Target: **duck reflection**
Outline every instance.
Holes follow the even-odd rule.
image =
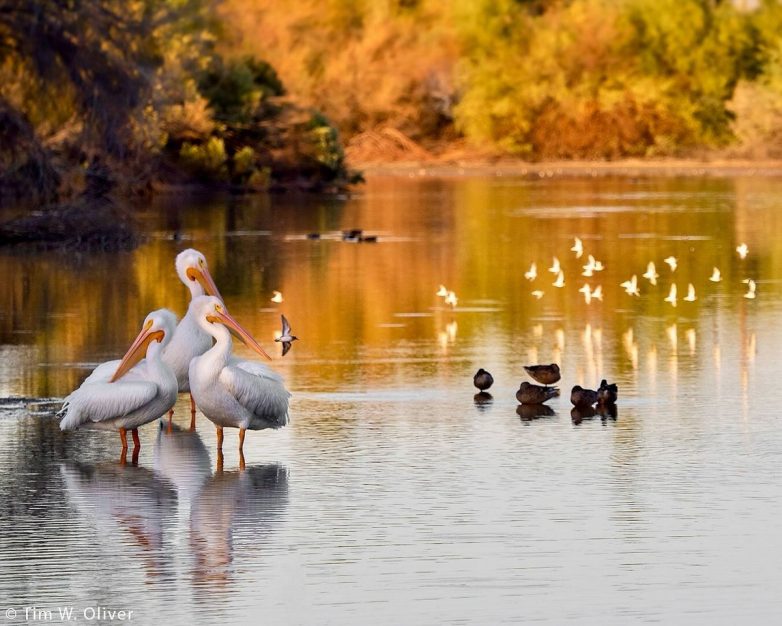
[[[516,409],[516,412],[522,421],[532,421],[537,419],[555,416],[556,412],[549,406],[542,404],[519,404]]]
[[[177,505],[177,497],[174,490],[147,468],[111,463],[92,465],[69,462],[60,465],[60,472],[64,482],[69,501],[84,519],[82,523],[94,526],[97,541],[112,544],[107,549],[113,555],[117,553],[117,544],[130,547],[135,556],[140,556],[150,577],[168,576],[172,574],[172,552],[164,546],[164,531],[166,522],[175,516]]]
[[[603,421],[609,420],[616,421],[618,417],[618,409],[616,404],[610,404],[600,405],[597,406],[597,413]]]
[[[488,392],[482,391],[483,392],[476,393],[473,398],[475,406],[479,411],[483,412],[488,410],[492,405],[494,400],[492,395]]]
[[[246,467],[247,469],[227,472],[217,471],[197,494],[192,504],[190,517],[191,543],[195,559],[193,577],[196,584],[207,584],[211,590],[215,584],[222,585],[230,582],[235,540],[248,548],[256,546],[259,540],[272,531],[288,505],[288,471],[286,467],[276,464]]]
[[[574,407],[571,411],[571,417],[573,425],[577,425],[585,420],[594,418],[597,414],[596,410],[591,406],[580,406]]]
[[[171,483],[175,487],[180,498],[191,501],[212,474],[210,457],[206,447],[198,433],[190,430],[185,430],[173,423],[164,424],[162,420],[158,422],[160,426],[153,450],[153,467],[156,472]]]

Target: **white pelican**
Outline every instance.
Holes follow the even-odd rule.
[[[748,247],[746,243],[741,243],[736,249],[737,252],[741,260],[745,259],[748,253]]]
[[[716,267],[714,267],[713,270],[711,277],[708,279],[712,282],[720,282],[721,280],[721,274],[720,270]]]
[[[240,463],[246,429],[255,430],[284,427],[288,422],[288,400],[291,394],[285,389],[282,377],[262,363],[231,358],[232,342],[229,329],[233,330],[246,345],[265,358],[271,359],[259,344],[229,315],[221,301],[215,297],[204,296],[195,299],[192,304],[197,314],[197,320],[203,330],[215,339],[215,345],[204,354],[193,359],[189,371],[191,390],[197,405],[208,419],[217,426],[218,453],[222,451],[223,427],[240,428],[239,439]]]
[[[176,376],[179,392],[189,392],[188,368],[191,360],[209,349],[212,345],[212,338],[199,327],[190,308],[176,327],[176,331],[167,340],[163,352],[162,360],[168,365]],[[191,291],[191,304],[193,299],[206,294],[222,298],[209,272],[206,260],[202,253],[194,249],[186,249],[178,254],[175,261],[175,269],[182,283]],[[86,381],[100,380],[104,382],[109,380],[119,365],[119,361],[113,360],[102,364],[95,368]],[[191,428],[195,428],[195,406],[191,397]],[[172,409],[169,414],[169,421],[174,413]]]
[[[536,263],[532,262],[530,267],[528,271],[524,273],[524,277],[528,280],[532,281],[533,280],[537,277],[537,272]]]
[[[60,429],[65,430],[88,428],[107,430],[118,430],[121,436],[123,455],[127,450],[126,430],[131,430],[135,449],[140,447],[137,428],[162,416],[175,404],[177,396],[177,380],[170,368],[162,359],[162,351],[174,333],[176,322],[175,314],[165,309],[160,309],[149,314],[146,318],[141,331],[110,378],[99,375],[97,370],[66,398],[61,413]],[[139,367],[132,367],[146,355],[146,363]]]

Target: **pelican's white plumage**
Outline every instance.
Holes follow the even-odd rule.
[[[262,363],[238,359],[231,355],[232,343],[229,327],[235,331],[247,345],[263,356],[270,358],[257,343],[227,312],[219,298],[204,296],[194,299],[191,305],[201,328],[216,341],[210,350],[192,360],[189,370],[191,392],[197,405],[208,419],[216,425],[220,434],[222,426],[240,428],[240,443],[245,430],[256,430],[284,427],[288,422],[288,403],[290,395],[280,375]]]
[[[175,314],[165,309],[160,309],[149,314],[146,318],[141,332],[123,359],[110,375],[106,375],[107,364],[103,364],[101,372],[96,371],[77,389],[66,398],[61,413],[60,429],[67,430],[86,428],[121,431],[125,448],[124,430],[133,430],[156,419],[167,412],[176,403],[177,391],[177,382],[172,370],[162,361],[162,352],[174,333],[176,322]],[[144,364],[133,367],[145,354],[146,358]]]

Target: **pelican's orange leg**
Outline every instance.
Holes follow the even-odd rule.
[[[240,428],[239,433],[239,452],[242,453],[246,430],[245,428]]]
[[[196,408],[193,397],[191,392],[190,396],[191,410],[191,416],[190,431],[192,432],[196,430]]]
[[[132,437],[134,445],[134,450],[139,449],[141,445],[137,428],[135,428],[131,430]]]
[[[127,430],[124,428],[119,428],[119,432],[121,440],[122,445],[122,449],[123,451],[127,451],[128,447],[127,438]]]
[[[239,455],[239,466],[240,470],[245,470],[246,467],[245,458],[242,450],[240,448]]]
[[[217,434],[217,448],[219,452],[222,452],[223,436],[223,427],[219,426],[216,426]]]
[[[224,457],[223,453],[221,449],[218,449],[217,454],[217,472],[223,472]]]

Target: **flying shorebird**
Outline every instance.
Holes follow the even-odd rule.
[[[621,287],[624,288],[627,294],[633,296],[639,296],[640,294],[637,281],[637,276],[633,275],[630,279],[620,284]]]
[[[564,287],[565,283],[564,279],[564,275],[562,271],[560,271],[557,276],[556,280],[555,281],[552,285],[559,288]]]
[[[682,299],[689,302],[692,302],[696,300],[695,289],[693,284],[689,282],[687,296],[686,296]]]
[[[558,258],[555,256],[553,257],[552,266],[547,270],[555,274],[558,274],[561,270],[560,262]]]
[[[737,252],[741,260],[745,259],[748,253],[748,247],[746,243],[741,243],[736,249]]]
[[[444,298],[448,295],[448,291],[446,287],[445,286],[441,284],[439,287],[438,291],[436,292],[436,296],[442,297]]]
[[[663,301],[668,302],[674,307],[678,306],[677,305],[677,289],[676,284],[672,284],[669,294]]]
[[[544,293],[543,291],[539,290],[535,290],[531,292],[531,295],[537,299],[541,299],[543,297]]]
[[[664,262],[670,266],[672,272],[676,270],[677,266],[677,260],[674,256],[670,256],[665,259],[664,258]]]
[[[570,250],[576,253],[576,258],[580,258],[583,254],[583,245],[582,241],[579,237],[575,237],[573,246]]]
[[[455,308],[458,302],[458,299],[454,291],[449,291],[444,300],[444,303],[451,306],[453,308]]]
[[[720,270],[716,267],[714,267],[713,270],[711,277],[708,279],[712,282],[720,282],[721,280],[721,274]]]
[[[756,282],[752,279],[748,279],[747,283],[748,285],[748,291],[744,294],[744,298],[750,299],[754,299],[756,296]]]
[[[282,303],[283,301],[283,296],[281,292],[275,290],[271,299],[272,302],[278,303]]]
[[[524,277],[528,280],[532,281],[533,280],[537,277],[537,272],[536,263],[532,261],[530,268],[526,273],[525,271]]]
[[[275,342],[280,342],[282,345],[282,356],[285,356],[290,349],[292,342],[298,339],[296,336],[292,335],[290,324],[284,315],[281,315],[281,321],[282,325],[280,337],[275,338]]]
[[[589,284],[585,283],[578,291],[584,295],[585,303],[590,304],[591,302],[591,296],[592,298],[591,290]]]
[[[603,286],[599,285],[592,291],[591,296],[592,298],[597,299],[602,301],[602,287]]]
[[[657,283],[656,279],[660,276],[656,271],[655,265],[653,261],[650,261],[647,267],[647,271],[643,275],[643,277],[649,280],[652,285],[656,285]]]

